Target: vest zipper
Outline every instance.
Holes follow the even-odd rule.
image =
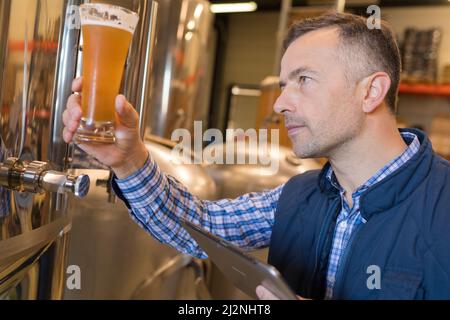
[[[356,238],[361,228],[364,224],[362,223],[358,225],[357,225],[353,231],[345,250],[340,262],[339,263],[339,269],[336,275],[336,279],[335,284],[333,289],[333,293],[331,299],[336,299],[336,297],[340,295],[343,287],[343,278],[348,267],[348,262],[349,258],[348,257],[350,253]]]
[[[341,201],[335,201],[335,207],[333,213],[326,218],[320,232],[318,242],[316,248],[316,256],[314,268],[314,273],[315,277],[314,282],[317,283],[321,280],[325,280],[325,286],[326,284],[326,279],[327,275],[325,270],[325,279],[318,279],[321,275],[316,271],[319,267],[324,244],[326,240],[326,235],[328,232],[330,227],[330,223],[332,223],[332,220],[338,216],[342,209],[340,205]],[[340,200],[339,196],[335,198]],[[319,283],[320,286],[323,283]],[[335,228],[335,224],[334,226],[333,228]],[[315,287],[315,285],[312,286]]]

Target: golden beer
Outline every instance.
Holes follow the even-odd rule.
[[[132,37],[131,33],[120,29],[106,26],[94,25],[84,25],[82,29],[84,40],[83,55],[84,53],[83,78],[83,94],[82,101],[83,117],[87,119],[94,119],[98,122],[110,122],[114,121],[115,113],[114,111],[115,99],[119,91],[128,50]]]
[[[83,113],[81,123],[74,138],[79,142],[89,142],[114,143],[115,105],[115,100],[119,92],[127,56],[133,35],[134,29],[137,24],[137,15],[126,9],[115,6],[97,4],[83,4],[80,8],[82,25],[83,45],[83,72],[82,109]],[[122,16],[125,21],[119,21]]]

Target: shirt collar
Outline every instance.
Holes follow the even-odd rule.
[[[401,135],[405,142],[408,146],[404,152],[399,156],[392,160],[377,172],[362,185],[355,190],[354,194],[360,194],[366,190],[373,185],[379,182],[398,169],[410,159],[419,151],[420,147],[420,142],[418,136],[411,132],[401,132]],[[331,166],[329,166],[326,177],[333,187],[340,191],[341,193],[345,191],[343,189],[340,185]]]

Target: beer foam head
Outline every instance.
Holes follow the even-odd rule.
[[[110,5],[106,4],[96,3],[91,3],[87,4],[82,4],[80,7],[80,13],[81,21],[82,25],[99,25],[113,27],[122,29],[129,32],[134,33],[134,32],[139,20],[139,16],[135,13],[127,9],[117,6]]]

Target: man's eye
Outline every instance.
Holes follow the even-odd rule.
[[[309,80],[309,77],[304,76],[300,76],[298,80],[298,83],[302,85],[303,84],[308,80]]]

